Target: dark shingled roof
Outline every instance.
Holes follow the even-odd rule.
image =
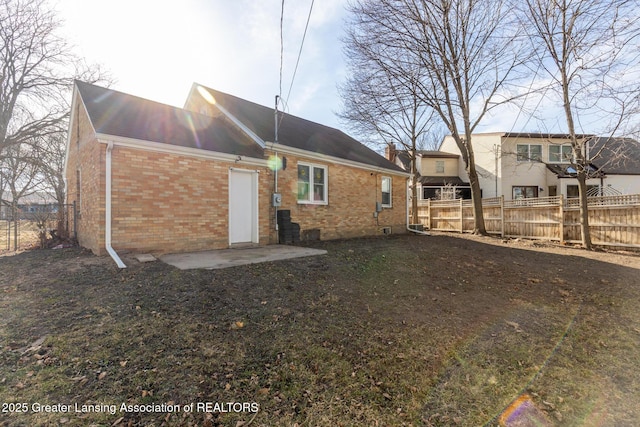
[[[599,137],[593,139],[589,145],[589,151],[592,163],[601,169],[605,174],[618,175],[640,175],[640,143],[634,139],[628,138],[611,138]]]
[[[441,151],[433,150],[418,150],[418,152],[417,153],[423,157],[436,158],[458,158],[461,156],[458,154],[450,153]]]
[[[421,176],[418,181],[424,186],[443,186],[448,184],[458,186],[469,186],[469,182],[465,182],[457,176],[439,177],[441,176]]]
[[[609,175],[640,175],[640,143],[633,139],[628,138],[604,137],[593,137],[588,143],[591,160],[589,164],[589,177],[599,177]],[[565,164],[547,164],[546,167],[560,178],[575,178],[576,174],[575,170],[571,165]]]
[[[326,126],[285,113],[280,113],[281,117],[278,129],[278,143],[290,147],[382,168],[400,172],[404,172],[402,169],[348,135],[337,129]],[[210,93],[221,106],[251,130],[265,142],[273,142],[275,138],[275,130],[274,109],[267,107],[215,90],[207,88]]]
[[[547,169],[556,174],[558,178],[574,178],[578,175],[574,167],[574,166],[566,164],[546,164]],[[604,176],[607,174],[600,170],[593,164],[589,164],[587,170],[588,178],[599,178]]]
[[[215,152],[259,158],[264,158],[263,150],[226,120],[219,118],[213,118],[189,111],[82,82],[76,80],[76,86],[92,123],[97,133],[154,142],[207,150]]]

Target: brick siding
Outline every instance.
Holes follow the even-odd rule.
[[[275,209],[271,205],[271,195],[274,190],[274,174],[271,169],[220,160],[165,153],[116,145],[112,151],[112,246],[118,251],[165,253],[227,248],[229,244],[229,167],[258,170],[259,226],[259,244],[278,243],[275,228]],[[405,232],[406,216],[406,176],[391,173],[375,172],[330,161],[319,161],[311,155],[307,157],[286,154],[287,168],[278,172],[278,189],[283,197],[281,209],[290,209],[292,221],[300,224],[303,237],[308,230],[319,230],[321,240],[382,234],[384,228],[390,227],[393,233]],[[68,203],[78,202],[76,192],[76,171],[80,169],[81,195],[79,202],[78,237],[80,245],[104,256],[105,188],[105,167],[106,145],[98,142],[82,106],[79,102],[79,108],[70,129],[71,134],[66,174]],[[326,205],[302,204],[297,201],[298,162],[326,166],[328,174],[328,201]],[[392,207],[384,209],[374,218],[376,203],[382,200],[381,185],[383,175],[392,178]],[[273,154],[267,149],[265,159]]]
[[[300,224],[302,235],[305,230],[319,229],[321,240],[382,234],[382,228],[390,227],[393,233],[405,232],[406,219],[406,177],[389,173],[375,172],[331,162],[285,154],[287,167],[278,173],[279,189],[283,197],[281,209],[291,210],[291,220]],[[322,205],[297,203],[298,183],[297,162],[327,167],[328,179],[328,204]],[[374,217],[376,202],[382,202],[381,184],[383,175],[392,178],[392,208],[384,208],[377,218]]]
[[[229,247],[229,168],[258,170],[259,204],[259,244],[270,243],[269,228],[269,180],[266,168],[238,165],[233,163],[115,146],[112,153],[112,246],[117,250],[145,251],[157,253],[180,252],[224,248]]]
[[[70,140],[66,172],[67,194],[67,203],[71,204],[75,202],[77,209],[77,238],[80,245],[92,250],[96,254],[105,254],[104,227],[105,219],[104,202],[105,170],[105,146],[96,142],[94,132],[82,104],[78,101],[75,113],[75,119],[70,128]],[[77,187],[77,180],[80,175],[80,197],[78,200]]]

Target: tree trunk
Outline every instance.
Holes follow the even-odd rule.
[[[585,249],[590,250],[592,249],[592,245],[590,232],[589,221],[588,200],[587,196],[586,173],[584,170],[580,170],[577,175],[580,203],[580,224],[582,244]]]
[[[18,207],[16,203],[12,203],[12,214],[14,222],[14,251],[17,251],[18,247]]]
[[[466,144],[464,144],[467,153],[466,160],[466,168],[469,179],[471,190],[474,215],[474,228],[473,233],[480,235],[487,235],[484,220],[481,189],[479,180],[475,164],[474,152],[471,143],[471,133],[468,126],[467,128],[466,135]]]
[[[484,221],[483,212],[481,191],[479,183],[479,179],[475,167],[475,163],[470,163],[467,169],[467,171],[469,178],[472,196],[472,200],[474,213],[474,228],[473,233],[480,235],[487,235]]]
[[[591,250],[592,246],[589,227],[588,212],[587,190],[586,186],[587,170],[589,161],[586,157],[584,147],[589,141],[579,142],[576,133],[572,109],[570,101],[569,86],[566,67],[561,67],[563,81],[562,82],[564,107],[572,148],[572,152],[577,173],[577,178],[579,190],[580,208],[580,221],[582,244],[585,249]]]
[[[66,208],[65,204],[58,199],[57,206],[57,223],[56,225],[57,229],[56,234],[59,238],[63,239],[67,239],[69,236],[69,231],[67,225],[68,224]]]
[[[411,220],[412,224],[418,224],[418,207],[417,184],[417,168],[416,164],[415,143],[414,144],[414,149],[412,154],[411,163],[412,185],[411,198],[412,196],[412,215]]]

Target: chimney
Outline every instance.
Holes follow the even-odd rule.
[[[391,143],[390,143],[386,145],[385,150],[385,157],[390,161],[395,163],[396,155],[396,151],[395,144]]]

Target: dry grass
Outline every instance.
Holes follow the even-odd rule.
[[[38,246],[40,242],[38,232],[34,222],[23,220],[18,222],[18,249],[23,250]],[[15,243],[15,235],[14,222],[9,222],[5,220],[0,220],[0,254],[13,251]]]
[[[0,259],[0,343],[0,402],[10,402],[118,405],[117,414],[0,413],[0,426],[35,425],[223,425],[282,426],[497,425],[497,417],[511,401],[526,390],[555,426],[635,425],[640,416],[639,336],[640,332],[638,257],[602,253],[588,254],[574,250],[534,246],[507,247],[495,241],[445,236],[403,237],[317,243],[330,252],[325,256],[212,271],[180,271],[160,263],[138,264],[128,259],[129,269],[119,271],[109,259],[97,258],[79,250],[37,251]],[[256,402],[260,412],[172,413],[119,412],[120,404],[173,403],[183,405],[200,402]]]

